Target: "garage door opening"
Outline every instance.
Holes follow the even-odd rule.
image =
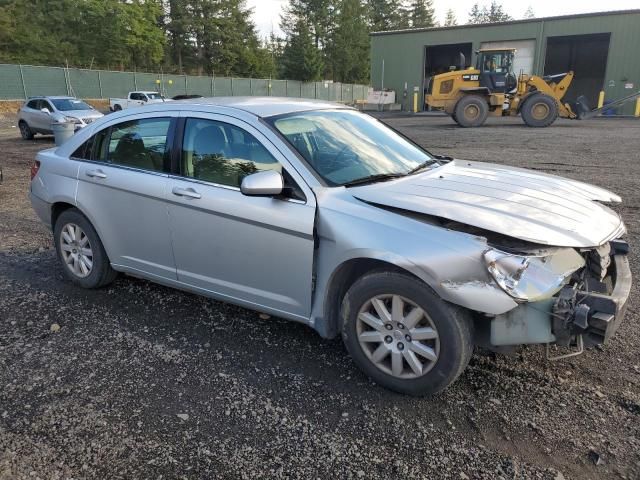
[[[563,100],[570,103],[574,102],[578,96],[584,95],[587,99],[591,108],[596,108],[599,92],[604,88],[605,74],[609,49],[610,33],[551,37],[547,39],[544,75],[552,75],[572,71],[575,75],[572,83]]]
[[[428,90],[431,78],[436,75],[450,71],[452,67],[459,68],[460,60],[460,52],[465,56],[466,62],[465,67],[470,66],[472,59],[472,43],[458,43],[456,44],[445,44],[441,45],[425,46],[425,59],[424,88],[425,92]]]

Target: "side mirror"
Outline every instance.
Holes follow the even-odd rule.
[[[247,196],[276,196],[281,194],[284,188],[284,180],[281,174],[274,170],[265,170],[246,176],[242,181],[240,189],[243,194]]]
[[[49,109],[45,107],[41,109],[41,112],[48,114],[50,114],[51,113]]]

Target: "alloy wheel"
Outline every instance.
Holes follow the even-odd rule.
[[[85,278],[91,273],[93,266],[93,251],[88,237],[81,227],[72,223],[67,223],[62,229],[59,241],[62,258],[67,268],[76,276],[80,278]]]
[[[439,335],[434,324],[425,311],[413,302],[401,296],[388,294],[376,296],[365,302],[358,314],[356,329],[359,345],[372,363],[384,372],[398,378],[409,379],[421,377],[434,367],[439,357],[440,349]]]

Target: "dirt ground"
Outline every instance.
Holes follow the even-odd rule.
[[[633,289],[626,320],[610,344],[566,361],[547,363],[542,348],[526,348],[514,356],[476,355],[458,382],[434,398],[415,399],[388,392],[369,382],[353,365],[340,341],[325,341],[304,326],[275,318],[264,320],[253,312],[124,276],[104,290],[82,291],[63,279],[47,232],[31,211],[27,198],[29,167],[36,151],[53,146],[51,139],[20,140],[10,117],[0,121],[0,160],[5,178],[0,190],[0,479],[125,478],[278,478],[553,479],[640,478],[640,326],[638,282]],[[625,202],[617,208],[628,225],[633,272],[640,272],[640,121],[605,119],[582,122],[561,121],[545,130],[528,129],[518,120],[491,120],[485,128],[460,130],[448,118],[394,115],[383,119],[435,153],[521,166],[591,182],[619,193]]]

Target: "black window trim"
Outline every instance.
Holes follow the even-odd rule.
[[[99,165],[118,168],[157,175],[162,176],[170,176],[172,173],[173,156],[173,151],[175,147],[176,125],[181,119],[175,116],[168,116],[166,117],[146,117],[127,120],[110,125],[96,132],[71,154],[69,158],[76,161],[86,162]],[[165,143],[165,150],[163,156],[163,167],[162,171],[144,169],[116,163],[90,158],[79,158],[72,155],[77,152],[80,147],[84,146],[82,154],[87,156],[87,148],[90,144],[92,156],[94,155],[93,149],[97,136],[103,132],[107,131],[105,144],[108,148],[111,138],[113,127],[124,123],[148,119],[168,119],[170,120]]]
[[[222,121],[205,117],[201,117],[189,115],[189,116],[180,117],[173,144],[173,150],[171,160],[171,170],[170,177],[181,180],[193,182],[198,184],[211,186],[241,192],[241,188],[228,185],[220,184],[199,179],[193,177],[185,176],[182,171],[183,159],[183,145],[187,119],[193,119],[206,120],[219,123],[227,123]],[[282,200],[300,204],[307,204],[307,199],[303,189],[298,185],[298,189],[302,195],[303,199],[286,197],[279,198]],[[287,173],[291,180],[298,184],[288,171],[283,163],[274,157],[277,162],[281,165],[282,171]],[[240,126],[232,123],[227,124],[241,129],[255,138],[253,134]],[[258,138],[255,139],[271,154],[269,151]],[[235,120],[242,121],[233,117],[228,117]],[[214,115],[223,115],[225,114],[214,113]],[[278,152],[279,150],[274,146]]]

